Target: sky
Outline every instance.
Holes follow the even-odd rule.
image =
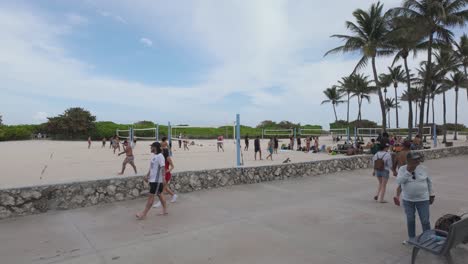
[[[0,113],[5,124],[41,123],[71,107],[83,107],[96,115],[98,121],[110,121],[126,123],[148,120],[162,124],[220,125],[231,124],[238,112],[241,116],[241,124],[255,125],[264,120],[287,120],[304,124],[319,124],[326,128],[335,118],[330,104],[321,105],[324,90],[351,73],[358,59],[356,54],[323,56],[325,52],[341,44],[329,35],[346,33],[345,20],[352,20],[352,12],[358,8],[367,9],[373,1],[361,0],[294,0],[240,0],[236,1],[204,0],[171,1],[155,0],[81,0],[71,1],[49,0],[32,1],[16,0],[1,0],[0,5],[0,99]],[[363,104],[363,118],[381,122],[377,96],[373,94],[370,104]],[[468,124],[466,90],[460,90],[458,123]],[[447,114],[448,122],[454,122],[454,91],[447,92],[448,105]],[[377,58],[378,73],[386,72],[393,58]],[[442,122],[442,109],[441,98],[436,98],[436,122]],[[407,106],[403,103],[400,112],[400,124],[407,124]],[[350,104],[352,121],[357,117],[357,102],[354,98]],[[346,119],[346,103],[337,107],[339,119]],[[397,6],[401,0],[384,0],[385,9]],[[410,60],[410,67],[417,66],[421,58]],[[455,29],[456,34],[466,31],[466,27]],[[395,127],[395,114],[391,115],[391,126]],[[370,75],[372,70],[368,68],[361,71]],[[398,89],[401,93],[405,88],[402,83]],[[395,96],[391,88],[388,97]]]

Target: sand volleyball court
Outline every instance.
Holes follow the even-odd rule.
[[[5,188],[77,181],[83,181],[116,177],[121,168],[124,155],[119,157],[110,149],[108,141],[105,148],[101,148],[101,142],[96,141],[92,143],[91,149],[87,149],[87,141],[63,141],[41,140],[30,140],[28,141],[20,141],[0,142],[1,151],[0,156],[1,171],[0,176],[0,188]],[[190,147],[189,152],[179,148],[176,141],[173,145],[175,172],[184,171],[236,167],[236,160],[235,145],[233,140],[225,140],[224,144],[225,152],[217,152],[216,145],[216,140],[193,140],[197,144]],[[244,166],[256,166],[276,164],[282,163],[285,159],[290,158],[292,162],[302,162],[343,157],[343,155],[332,156],[324,153],[306,153],[295,151],[281,151],[273,156],[274,161],[266,161],[267,149],[267,139],[261,142],[264,161],[254,161],[253,139],[250,143],[250,147],[248,152],[243,151]],[[147,172],[150,156],[150,141],[139,141],[134,149],[135,161],[139,176]],[[320,137],[320,145],[335,146],[329,137]],[[135,175],[131,167],[127,166],[125,176]],[[453,145],[460,145],[467,144],[463,138]],[[279,144],[288,144],[288,139],[281,139]],[[244,145],[242,140],[242,150]]]

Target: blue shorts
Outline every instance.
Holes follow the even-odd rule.
[[[375,170],[375,176],[378,177],[382,177],[388,179],[390,174],[388,170],[385,170],[381,171]]]

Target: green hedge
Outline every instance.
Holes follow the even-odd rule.
[[[3,125],[5,126],[0,126],[0,141],[21,140],[25,140],[30,139],[34,136],[33,135],[41,131],[42,127],[42,125],[15,125],[9,126]]]
[[[68,135],[54,134],[48,135],[48,138],[59,140],[86,140],[90,135],[93,140],[100,140],[105,137],[107,139],[115,135],[117,129],[123,130],[127,130],[131,127],[136,128],[155,128],[156,124],[149,122],[142,122],[134,125],[132,124],[119,124],[108,121],[95,122],[95,128],[88,134],[79,135],[72,138]],[[173,137],[176,138],[181,133],[190,138],[195,139],[215,139],[221,135],[228,139],[233,138],[233,126],[223,126],[218,128],[202,127],[195,127],[177,128],[173,129]],[[0,141],[15,140],[20,140],[31,139],[33,134],[42,133],[46,133],[45,123],[41,125],[29,125],[7,126],[0,126]],[[245,137],[247,135],[251,138],[258,136],[262,136],[262,128],[257,128],[246,126],[241,126],[241,137]],[[168,135],[168,129],[166,125],[159,125],[159,137],[161,138]],[[154,131],[138,131],[136,136],[145,137],[154,137]],[[322,129],[322,127],[318,125],[305,125],[297,128],[310,129]],[[267,129],[283,129],[279,127],[270,127]]]

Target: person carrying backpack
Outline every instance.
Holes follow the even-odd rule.
[[[388,142],[382,142],[380,145],[380,150],[376,153],[372,159],[374,166],[373,176],[376,176],[378,181],[378,187],[375,197],[374,195],[374,200],[383,203],[388,203],[384,199],[385,194],[386,190],[386,186],[389,178],[390,172],[392,169],[392,157],[388,150],[389,146]]]

